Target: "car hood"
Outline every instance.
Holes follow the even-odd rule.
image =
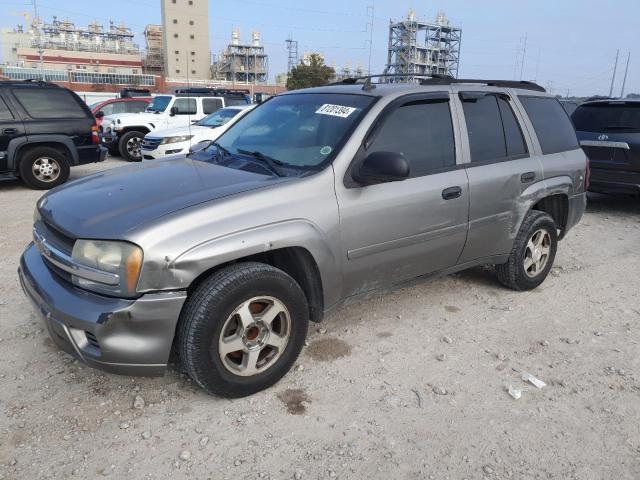
[[[192,125],[189,127],[183,127],[167,129],[157,130],[153,131],[147,135],[150,138],[162,138],[176,136],[184,136],[189,135],[202,134],[208,132],[215,132],[216,129],[196,125]]]
[[[221,199],[225,197],[291,180],[285,177],[280,178],[216,165],[184,157],[179,159],[135,164],[102,172],[80,179],[57,188],[46,194],[38,204],[40,214],[47,222],[67,235],[74,238],[118,239],[136,227],[165,215],[205,202]]]

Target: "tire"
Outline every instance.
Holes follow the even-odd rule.
[[[517,235],[511,252],[507,262],[496,266],[499,281],[505,286],[516,291],[522,291],[534,289],[544,281],[553,265],[557,249],[558,242],[557,225],[550,215],[541,211],[531,210],[526,216]]]
[[[129,161],[142,161],[142,156],[140,146],[145,134],[138,131],[130,131],[121,136],[118,143],[119,151],[122,157]]]
[[[36,147],[28,150],[23,154],[19,161],[19,173],[24,183],[31,188],[36,189],[45,190],[50,189],[62,184],[68,179],[70,172],[70,165],[65,155],[57,149],[50,147]]]
[[[247,396],[267,388],[278,382],[290,369],[300,353],[306,337],[309,319],[309,309],[305,295],[296,281],[283,271],[269,265],[255,262],[247,262],[232,265],[212,274],[189,297],[180,316],[177,342],[180,361],[190,377],[208,393],[231,398]],[[269,322],[268,317],[280,311],[273,321]],[[240,345],[242,350],[233,350]],[[238,310],[243,305],[248,308]]]
[[[113,157],[116,157],[120,156],[120,152],[118,148],[110,147],[106,150],[108,150],[109,155]]]

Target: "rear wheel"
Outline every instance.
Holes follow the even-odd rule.
[[[120,153],[127,161],[142,161],[141,144],[145,134],[137,131],[131,131],[122,135],[119,141],[118,145]]]
[[[201,284],[189,298],[181,316],[178,334],[178,346],[181,363],[193,380],[209,393],[229,397],[240,397],[252,394],[273,385],[288,372],[301,351],[307,333],[309,314],[306,298],[297,282],[283,271],[266,264],[248,262],[230,266],[215,273]]]
[[[19,162],[19,170],[22,180],[30,187],[36,189],[50,189],[63,183],[68,179],[70,172],[70,167],[67,159],[63,153],[56,149],[51,147],[37,147],[28,150],[22,157]]]
[[[499,281],[504,285],[512,289],[520,291],[536,288],[544,281],[553,265],[557,249],[557,227],[552,217],[545,212],[533,210],[528,213],[523,222],[517,236],[508,261],[504,264],[496,266]]]

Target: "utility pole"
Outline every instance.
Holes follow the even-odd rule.
[[[528,34],[526,31],[524,39],[524,43],[522,57],[520,73],[520,80],[522,80],[523,76],[523,71],[525,60],[526,51],[527,45],[527,40]]]
[[[368,30],[369,28],[370,37],[368,40],[369,47],[368,58],[368,75],[371,75],[371,66],[372,50],[373,36],[374,24],[375,0],[371,0],[371,5],[367,5],[367,15],[369,18],[367,25]]]
[[[624,91],[625,89],[627,76],[630,58],[630,53],[629,51],[626,64],[621,91],[620,98],[623,98],[624,96]]]
[[[619,50],[618,48],[616,55],[615,63],[614,65],[614,69],[612,77],[609,95],[609,97],[612,97],[614,84],[616,73],[618,60],[619,54]]]

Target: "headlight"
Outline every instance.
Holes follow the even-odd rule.
[[[113,275],[113,284],[104,283],[73,276],[74,284],[93,291],[110,295],[131,297],[135,295],[138,281],[142,265],[143,255],[141,248],[131,243],[118,241],[84,240],[80,239],[75,242],[72,253],[72,258],[78,263]]]
[[[166,137],[162,140],[161,144],[166,144],[183,142],[191,140],[194,136],[195,135],[184,135],[182,136]]]

